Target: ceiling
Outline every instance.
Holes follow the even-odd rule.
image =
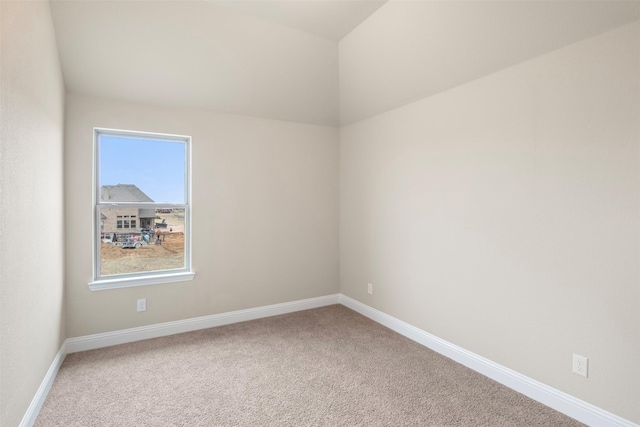
[[[456,87],[506,68],[640,19],[640,1],[539,0],[481,1],[390,1],[340,41],[339,59],[340,77],[340,118],[342,124],[350,124]]]
[[[66,88],[70,91],[106,98],[164,106],[209,109],[227,113],[336,126],[338,122],[338,50],[336,41],[325,38],[206,1],[51,0],[53,20]]]
[[[110,99],[164,106],[207,109],[220,112],[331,126],[353,122],[494,72],[500,69],[639,18],[639,1],[533,0],[494,1],[486,0],[194,0],[50,0],[59,53],[67,90]]]
[[[309,33],[330,39],[337,42],[345,36],[384,4],[388,0],[351,0],[347,1],[331,0],[292,0],[284,1],[262,0],[207,0],[216,5],[232,9]]]

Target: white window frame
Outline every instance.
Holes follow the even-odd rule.
[[[191,136],[189,136],[102,128],[94,128],[93,134],[94,138],[93,147],[94,151],[93,198],[93,279],[88,285],[92,291],[176,282],[192,280],[196,274],[192,271],[191,258],[191,214],[192,210],[191,195]],[[101,201],[100,166],[100,136],[111,136],[160,140],[185,143],[185,199],[184,204],[172,203],[138,202],[121,202],[117,203]],[[185,261],[184,268],[132,273],[104,276],[100,276],[101,208],[117,207],[120,206],[162,209],[184,209],[185,214],[184,235],[184,241]]]

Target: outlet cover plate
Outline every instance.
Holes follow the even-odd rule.
[[[572,372],[578,375],[580,375],[586,378],[588,377],[588,358],[573,353],[573,367]]]

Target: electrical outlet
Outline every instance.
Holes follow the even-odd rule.
[[[588,358],[575,354],[573,354],[573,367],[572,371],[576,374],[584,377],[588,377]]]
[[[373,292],[373,285],[370,283],[368,283],[368,286],[367,291],[369,295],[370,293],[370,296]]]
[[[146,311],[146,298],[142,298],[137,300],[137,312],[142,312]]]

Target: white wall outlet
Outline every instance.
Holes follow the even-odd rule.
[[[588,358],[575,354],[573,354],[573,366],[572,370],[574,374],[580,375],[584,377],[588,377]]]
[[[146,298],[142,298],[137,300],[137,312],[142,312],[146,311]]]
[[[370,283],[368,283],[367,291],[370,296],[373,292],[373,285]]]

